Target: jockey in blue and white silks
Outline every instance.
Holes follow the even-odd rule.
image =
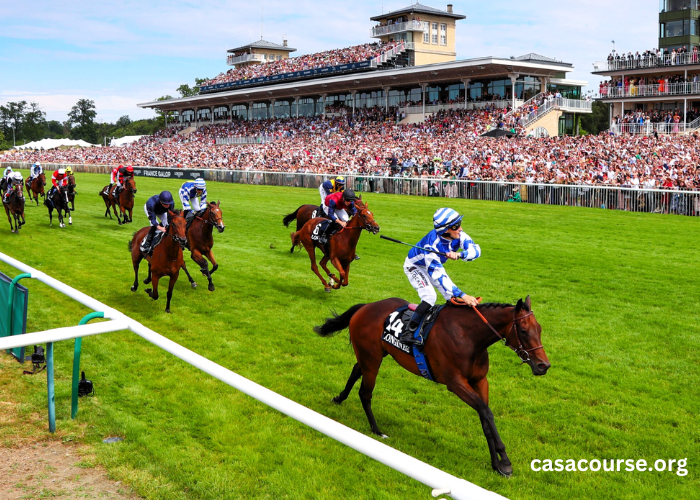
[[[467,294],[454,284],[447,274],[443,265],[449,259],[454,260],[473,261],[481,256],[481,249],[461,228],[462,215],[449,208],[442,208],[434,213],[434,229],[418,242],[417,246],[422,248],[411,248],[404,264],[404,271],[411,284],[417,291],[421,301],[415,312],[407,329],[400,340],[408,344],[419,342],[412,337],[418,327],[423,316],[437,301],[436,287],[446,300],[456,297],[466,304],[473,306],[477,304],[477,299]],[[428,250],[444,253],[447,257],[434,253]]]
[[[43,173],[43,169],[40,163],[36,163],[31,166],[29,179],[27,181],[31,183],[32,180],[36,178]]]
[[[207,202],[207,197],[206,184],[204,178],[198,178],[191,182],[184,182],[179,191],[179,196],[182,203],[183,209],[185,212],[185,216],[188,221],[194,218],[195,214],[205,207]]]

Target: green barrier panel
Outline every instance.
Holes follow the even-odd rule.
[[[80,363],[82,338],[76,338],[74,346],[73,372],[72,385],[71,419],[75,419],[78,412],[78,387],[80,376]],[[86,324],[93,319],[100,318],[104,318],[104,312],[93,312],[85,316],[80,320],[79,325],[82,325]]]
[[[26,273],[18,275],[16,278],[12,279],[0,272],[0,338],[15,335],[20,335],[26,333],[28,297],[28,289],[16,283],[23,278],[31,278],[31,275]],[[7,352],[23,363],[24,361],[24,347],[8,350]]]

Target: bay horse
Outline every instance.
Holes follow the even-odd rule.
[[[126,177],[123,188],[118,197],[113,196],[117,187],[115,184],[107,194],[104,192],[108,190],[108,185],[99,192],[106,206],[105,218],[108,214],[112,219],[110,207],[113,211],[118,220],[119,225],[133,222],[133,218],[134,196],[137,192],[134,177]],[[121,215],[117,212],[117,207],[119,207]]]
[[[30,182],[28,177],[26,184],[26,189],[30,200],[35,200],[38,207],[39,205],[39,194],[45,199],[45,192],[44,188],[46,184],[46,178],[43,172],[35,178]]]
[[[209,283],[208,288],[209,291],[215,291],[215,287],[212,280],[211,276],[218,268],[218,264],[213,256],[212,249],[214,243],[213,238],[213,229],[215,226],[219,233],[224,233],[225,227],[222,218],[222,213],[220,207],[220,201],[208,203],[206,209],[201,216],[196,216],[187,230],[187,246],[190,250],[192,260],[200,266],[201,273],[207,278]],[[193,288],[195,288],[196,284],[187,270],[186,266],[182,266]],[[207,258],[212,263],[212,270],[208,269]]]
[[[20,227],[26,223],[24,214],[25,200],[21,192],[22,187],[19,185],[14,187],[10,193],[8,203],[3,203],[6,214],[11,227],[11,232],[14,233],[19,234]],[[13,223],[13,218],[14,220],[14,226]]]
[[[169,277],[169,285],[167,295],[167,300],[165,312],[170,313],[170,305],[175,284],[179,276],[179,269],[184,266],[183,251],[186,245],[186,221],[180,209],[173,211],[168,211],[168,224],[166,232],[159,245],[154,248],[152,256],[146,256],[140,249],[140,244],[149,232],[150,227],[143,228],[136,232],[128,244],[128,248],[131,253],[135,279],[131,291],[136,292],[138,288],[138,274],[140,262],[145,258],[148,263],[148,275],[143,284],[148,284],[152,281],[153,289],[148,288],[144,291],[154,300],[159,299],[158,284],[160,279],[165,276]]]
[[[75,178],[73,174],[67,175],[67,188],[68,200],[71,204],[70,212],[75,210],[74,202],[76,194],[77,194],[75,190],[76,184]],[[71,223],[72,225],[72,220]]]
[[[296,219],[296,231],[299,232],[308,220],[318,217],[325,217],[327,218],[323,210],[319,205],[306,204],[299,207],[296,211],[286,215],[283,219],[283,223],[285,227],[288,227],[291,222]],[[296,245],[292,245],[289,253],[293,253]]]
[[[52,195],[45,197],[44,204],[48,208],[50,219],[50,226],[52,226],[52,217],[54,208],[57,212],[59,220],[59,227],[64,228],[65,226],[63,212],[68,216],[70,225],[72,225],[72,217],[67,200],[67,193],[68,185],[66,188],[60,187],[54,190]]]
[[[381,229],[374,219],[366,204],[359,197],[355,202],[357,213],[342,230],[331,237],[328,245],[329,253],[319,245],[317,240],[312,239],[312,235],[318,223],[323,221],[326,217],[319,217],[311,219],[305,223],[301,230],[290,234],[293,246],[303,245],[309,255],[312,270],[320,279],[326,292],[330,292],[331,287],[320,274],[316,262],[315,247],[320,248],[324,253],[320,265],[334,283],[332,288],[337,289],[348,284],[349,268],[355,257],[355,252],[361,233],[363,229],[375,234]],[[340,279],[328,269],[327,264],[330,261],[340,274]]]
[[[489,368],[488,347],[501,340],[516,353],[522,362],[529,365],[534,375],[545,375],[551,366],[540,340],[542,328],[534,316],[529,297],[519,300],[516,305],[504,304],[479,304],[476,310],[467,306],[456,306],[449,304],[440,312],[424,346],[424,352],[430,366],[434,381],[445,386],[478,413],[490,453],[492,468],[504,476],[511,476],[513,469],[496,427],[493,414],[490,410],[487,375]],[[323,325],[313,328],[320,336],[328,337],[349,327],[350,338],[357,359],[344,390],[331,401],[340,405],[347,398],[355,383],[362,378],[359,396],[373,433],[384,438],[388,437],[379,430],[371,408],[371,401],[377,375],[383,359],[389,353],[400,366],[414,374],[420,375],[414,356],[382,340],[385,318],[407,301],[396,297],[372,303],[355,305],[342,314],[327,319]]]

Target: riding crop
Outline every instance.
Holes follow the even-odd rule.
[[[447,254],[431,249],[422,247],[415,245],[409,244],[380,234],[380,238],[396,243],[417,248],[426,252],[429,252],[437,254],[448,258]]]

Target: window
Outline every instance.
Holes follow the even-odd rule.
[[[278,55],[277,58],[278,61],[281,61],[282,60],[282,56],[280,55]]]
[[[433,45],[438,43],[438,23],[432,23],[432,37],[431,41]]]
[[[443,45],[447,45],[447,32],[446,28],[447,28],[446,24],[440,24],[440,44]]]
[[[423,30],[423,43],[425,44],[429,44],[430,42],[430,24],[431,23],[423,21],[425,22],[422,22]]]

